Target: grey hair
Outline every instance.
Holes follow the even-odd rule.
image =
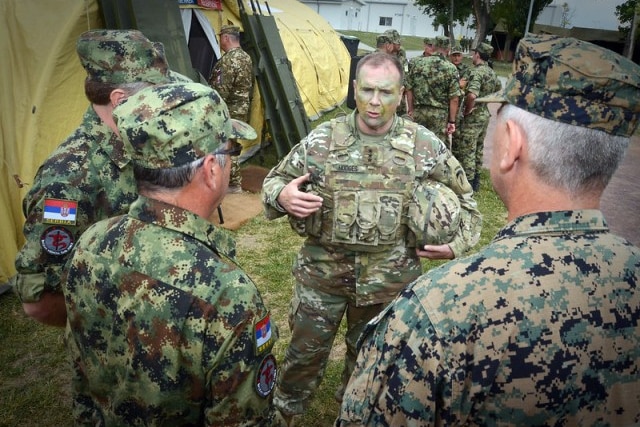
[[[134,164],[134,177],[137,184],[138,192],[145,193],[178,189],[183,187],[192,181],[198,169],[204,165],[204,157],[203,157],[181,166],[172,168],[158,169],[150,169]],[[224,168],[226,164],[226,155],[213,154],[221,168]]]
[[[529,158],[533,169],[537,175],[545,184],[564,189],[571,194],[576,194],[593,191],[603,191],[607,185],[623,158],[629,143],[629,138],[611,135],[603,131],[563,123],[544,118],[509,104],[505,104],[497,117],[504,122],[511,120],[519,125],[527,137]]]

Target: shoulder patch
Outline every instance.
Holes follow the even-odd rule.
[[[255,382],[256,390],[259,396],[265,398],[270,395],[275,386],[277,373],[277,366],[275,357],[271,354],[267,354],[262,361],[256,374],[256,378]]]
[[[40,240],[41,245],[45,252],[51,255],[61,256],[66,254],[72,250],[75,244],[73,233],[66,228],[61,226],[51,226],[42,233]]]
[[[258,355],[268,350],[272,346],[273,342],[273,337],[271,324],[270,319],[270,313],[267,313],[265,317],[261,319],[254,325],[255,347],[255,354]]]
[[[54,224],[75,225],[77,212],[78,202],[73,200],[53,199],[46,198],[44,201],[43,214],[42,222],[45,223]]]

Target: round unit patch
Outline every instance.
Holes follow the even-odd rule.
[[[75,243],[73,235],[67,228],[60,226],[53,226],[46,229],[41,236],[41,240],[40,240],[42,248],[49,254],[58,256],[66,254],[71,251]]]
[[[277,372],[276,359],[272,354],[268,354],[262,361],[256,375],[256,390],[259,396],[266,398],[272,391],[275,385]]]

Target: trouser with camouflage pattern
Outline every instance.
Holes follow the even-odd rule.
[[[302,414],[306,409],[324,374],[334,340],[339,329],[343,317],[346,313],[347,329],[345,339],[346,351],[341,379],[341,384],[335,394],[336,400],[341,401],[344,390],[355,365],[357,353],[357,341],[365,325],[387,305],[379,304],[361,307],[355,306],[355,283],[351,286],[341,286],[336,294],[331,294],[311,288],[300,283],[296,283],[289,314],[289,324],[292,334],[290,343],[286,351],[284,361],[280,367],[274,397],[274,404],[285,415]]]

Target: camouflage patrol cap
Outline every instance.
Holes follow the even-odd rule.
[[[115,84],[121,84],[139,82],[147,82],[153,84],[161,84],[173,82],[177,77],[170,71],[163,49],[158,48],[159,43],[153,43],[137,30],[109,30],[101,29],[88,31],[80,35],[76,45],[76,50],[82,64],[88,75],[86,79],[97,82]]]
[[[491,55],[494,49],[489,43],[480,42],[473,50],[477,52],[488,56]]]
[[[436,43],[435,43],[437,47],[447,49],[450,47],[450,41],[448,37],[442,36],[437,36],[436,39]]]
[[[435,45],[435,38],[430,37],[426,37],[423,39],[423,43],[429,45]]]
[[[450,53],[453,54],[459,54],[463,53],[462,48],[460,44],[461,43],[455,43]]]
[[[388,35],[382,34],[381,34],[376,37],[376,41],[377,45],[380,45],[386,43],[393,43],[391,39]]]
[[[230,25],[225,25],[223,26],[222,26],[219,34],[221,35],[226,34],[230,34],[238,36],[240,33],[240,29],[238,26]]]
[[[227,106],[217,92],[208,86],[197,83],[175,83],[171,84],[151,86],[138,92],[121,103],[115,108],[113,114],[120,134],[135,163],[149,169],[159,169],[176,167],[189,163],[215,151],[219,146],[234,138],[256,139],[256,131],[247,124],[230,118]]]
[[[513,73],[501,92],[478,99],[475,102],[505,102],[545,118],[564,123],[603,131],[613,135],[630,137],[638,126],[640,115],[640,67],[628,59],[609,50],[590,43],[571,38],[543,35],[528,35],[519,42],[515,55]]]
[[[398,31],[394,29],[389,29],[391,30],[387,30],[382,34],[385,35],[389,38],[390,42],[390,43],[397,44],[401,44],[401,39],[400,35]]]
[[[427,180],[418,185],[414,191],[413,198],[409,212],[409,219],[408,226],[415,236],[417,245],[439,245],[451,242],[459,229],[461,206],[457,195],[448,187],[442,183],[431,180]]]

